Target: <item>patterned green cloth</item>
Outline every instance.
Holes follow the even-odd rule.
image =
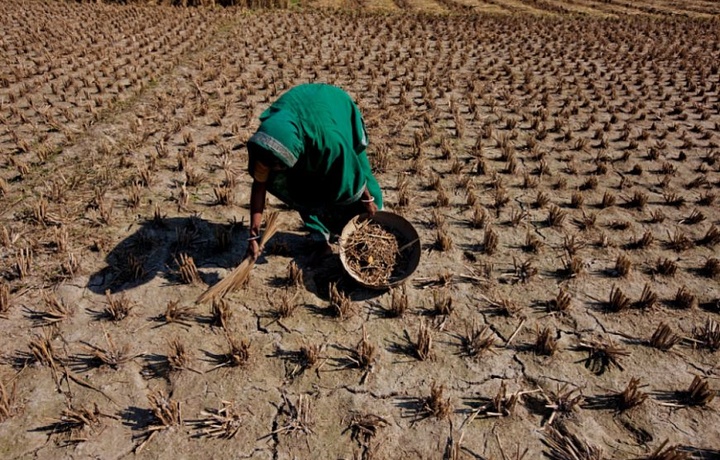
[[[348,219],[364,210],[359,201],[365,186],[375,199],[378,208],[382,209],[382,192],[372,173],[366,153],[368,140],[361,114],[349,95],[341,89],[327,84],[302,84],[287,91],[260,116],[261,126],[248,142],[249,160],[249,171],[253,178],[256,159],[270,153],[287,169],[271,171],[267,181],[267,190],[289,206],[299,211],[307,227],[329,239],[332,234],[338,234]]]

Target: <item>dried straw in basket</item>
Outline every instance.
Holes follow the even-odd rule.
[[[222,280],[208,289],[197,298],[196,303],[206,303],[218,298],[222,298],[228,293],[238,289],[246,282],[255,263],[255,258],[248,256],[226,277]],[[267,216],[265,230],[260,241],[260,249],[261,253],[267,241],[277,232],[277,222],[278,212],[272,212]]]

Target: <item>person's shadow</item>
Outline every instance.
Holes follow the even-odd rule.
[[[111,249],[105,259],[107,266],[90,276],[87,287],[94,293],[102,294],[106,292],[116,293],[135,288],[149,282],[159,275],[172,284],[184,283],[180,268],[182,265],[189,266],[191,257],[195,267],[231,268],[241,260],[245,249],[244,239],[240,236],[247,232],[242,223],[213,223],[194,216],[186,218],[165,218],[159,221],[149,220],[139,225],[138,229]],[[201,280],[210,285],[215,284],[217,275],[199,274]]]
[[[214,223],[194,216],[185,218],[165,218],[159,221],[149,220],[139,225],[138,229],[111,249],[105,258],[107,265],[90,276],[87,287],[96,294],[117,293],[132,289],[147,283],[160,276],[171,286],[187,283],[195,275],[209,287],[221,280],[214,268],[233,269],[242,261],[247,247],[247,230],[242,223]],[[291,257],[303,273],[303,282],[306,289],[326,301],[329,297],[329,287],[333,282],[341,292],[355,300],[366,300],[385,292],[365,289],[357,285],[344,271],[338,254],[318,258],[313,255],[314,243],[304,235],[287,232],[277,232],[267,244],[266,250],[257,263],[263,263],[265,259],[275,256]],[[266,281],[271,288],[282,285],[286,276],[284,272]]]

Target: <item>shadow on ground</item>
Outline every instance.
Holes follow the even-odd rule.
[[[242,223],[213,223],[194,216],[186,218],[167,218],[160,220],[149,220],[141,224],[136,231],[111,249],[105,259],[107,265],[90,276],[87,287],[96,294],[103,294],[108,291],[113,294],[137,288],[160,276],[170,285],[184,283],[181,267],[191,257],[199,278],[210,287],[220,281],[217,273],[208,273],[207,269],[219,268],[232,269],[242,261],[247,247],[247,230]],[[293,233],[277,232],[268,243],[265,253],[258,259],[258,264],[266,263],[267,259],[276,256],[290,257],[302,269],[305,288],[324,300],[328,300],[331,283],[335,283],[338,291],[356,301],[371,299],[386,292],[366,289],[356,284],[345,272],[337,254],[317,257],[314,253],[316,243],[304,236]],[[279,287],[286,281],[281,275],[269,280],[269,286]]]

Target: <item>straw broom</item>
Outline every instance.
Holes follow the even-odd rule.
[[[248,278],[255,263],[256,259],[251,256],[247,256],[229,275],[219,282],[208,289],[198,297],[195,304],[206,303],[215,299],[224,297],[228,293],[237,290],[243,285]],[[266,243],[277,231],[277,223],[278,211],[267,214],[265,230],[260,241],[260,251],[262,252]]]

